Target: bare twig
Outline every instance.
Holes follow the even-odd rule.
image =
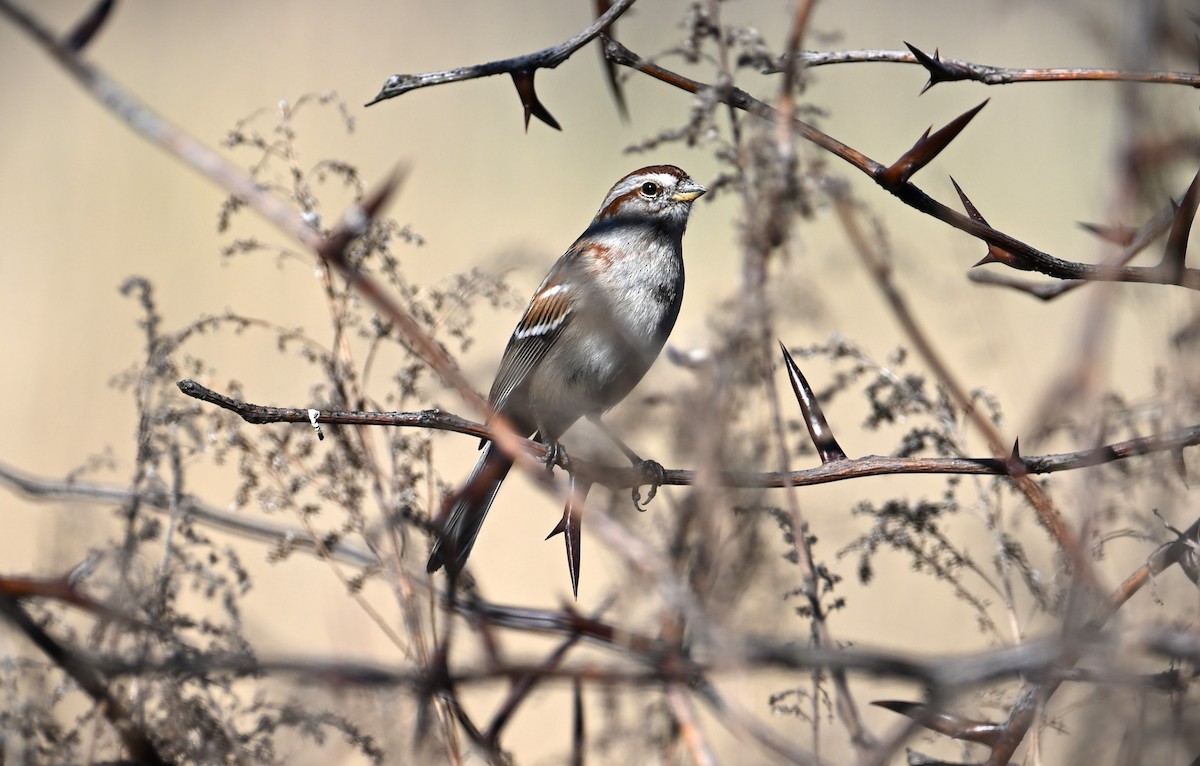
[[[17,630],[26,635],[50,660],[64,671],[94,702],[103,716],[111,723],[134,762],[146,766],[164,766],[172,762],[165,759],[147,733],[136,721],[124,702],[111,692],[105,680],[91,661],[75,651],[64,646],[50,635],[30,617],[16,600],[6,595],[0,595],[0,611]]]
[[[180,510],[186,518],[230,533],[272,544],[281,549],[292,550],[318,555],[317,542],[303,529],[223,511],[190,495],[182,495],[179,499]],[[131,502],[135,493],[128,488],[70,480],[66,481],[32,476],[0,462],[0,484],[42,501],[81,501],[123,506]],[[331,558],[360,567],[375,566],[379,560],[367,550],[343,539],[324,543],[325,551]],[[170,493],[160,488],[147,487],[140,492],[141,505],[164,515],[171,513],[172,501]]]

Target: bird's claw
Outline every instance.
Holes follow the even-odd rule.
[[[656,496],[658,488],[665,483],[665,470],[662,465],[655,461],[643,459],[634,465],[641,473],[641,482],[633,487],[631,493],[634,506],[640,512],[648,511],[648,504]],[[640,490],[640,485],[649,485],[649,490],[643,504]]]
[[[551,440],[547,440],[543,442],[546,449],[546,454],[541,460],[545,465],[548,473],[552,473],[554,467],[560,463],[569,471],[569,458],[565,450],[559,442]]]

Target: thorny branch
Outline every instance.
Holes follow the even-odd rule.
[[[839,218],[855,250],[859,255],[912,344],[965,415],[986,439],[994,457],[1005,462],[1014,483],[1025,496],[1059,547],[1071,561],[1080,575],[1091,579],[1091,566],[1073,530],[1068,526],[1044,489],[1030,478],[1014,448],[1010,455],[997,429],[974,405],[968,393],[918,323],[907,301],[895,285],[887,259],[866,237],[850,199],[843,191],[835,191],[833,195]]]
[[[807,68],[856,63],[892,63],[919,64],[930,72],[930,85],[940,82],[968,80],[988,85],[1039,82],[1070,81],[1094,81],[1172,84],[1200,88],[1200,74],[1184,72],[1133,72],[1121,70],[1088,68],[1021,68],[999,67],[975,63],[961,59],[941,56],[939,51],[930,55],[909,44],[909,52],[890,50],[801,51],[781,56],[777,63],[764,69],[765,74],[785,72],[789,63],[798,63]]]
[[[1019,258],[1024,267],[1055,278],[1176,285],[1192,290],[1200,290],[1200,269],[1167,269],[1163,266],[1137,267],[1117,265],[1099,265],[1071,262],[1050,255],[938,202],[908,180],[909,173],[896,173],[897,166],[886,166],[801,120],[793,118],[789,125],[796,135],[830,152],[870,177],[883,188],[911,207]],[[604,38],[606,56],[613,62],[633,69],[676,88],[693,94],[712,93],[717,101],[773,122],[781,117],[773,107],[734,86],[720,86],[699,82],[645,60],[614,40]],[[939,143],[930,145],[930,154],[936,154],[966,125],[963,121]],[[971,118],[973,112],[958,119]]]
[[[537,97],[534,85],[534,80],[537,70],[554,68],[604,31],[609,30],[619,17],[632,6],[635,0],[618,0],[609,7],[586,29],[560,44],[533,53],[488,63],[423,74],[397,74],[389,77],[380,91],[366,107],[420,88],[457,82],[499,74],[511,75],[525,111],[525,126],[527,130],[530,117],[535,116],[551,127],[561,129],[559,124]],[[615,87],[615,80],[610,80],[621,104],[620,90]]]
[[[641,685],[683,684],[700,690],[700,698],[722,710],[720,696],[711,685],[711,677],[740,670],[770,668],[794,671],[819,668],[831,671],[849,671],[918,681],[929,690],[928,703],[885,703],[917,722],[959,737],[957,717],[935,712],[941,707],[937,701],[964,689],[1018,675],[1038,682],[1015,708],[1008,727],[988,725],[987,739],[968,737],[998,749],[1006,742],[1016,744],[1029,723],[1034,700],[1045,700],[1065,680],[1135,686],[1172,692],[1188,679],[1177,673],[1150,677],[1110,664],[1111,638],[1099,633],[1108,616],[1156,575],[1194,555],[1193,547],[1200,519],[1125,580],[1112,599],[1112,609],[1075,637],[1050,638],[958,657],[903,658],[892,653],[859,648],[804,647],[752,635],[742,636],[739,648],[713,661],[701,659],[702,651],[680,651],[657,638],[638,635],[593,617],[583,617],[567,607],[558,612],[450,599],[446,603],[474,621],[487,626],[564,635],[570,644],[582,637],[637,661],[637,665],[578,662],[561,664],[561,646],[544,663],[493,662],[481,668],[453,671],[443,668],[432,678],[427,671],[395,671],[384,667],[342,662],[259,660],[244,654],[199,658],[187,654],[134,661],[68,652],[31,622],[17,621],[41,641],[52,655],[71,666],[99,695],[108,695],[95,672],[110,676],[189,676],[216,670],[240,675],[293,674],[335,685],[405,686],[417,689],[458,687],[506,677],[524,687],[542,681],[570,679],[593,683]],[[1192,631],[1152,630],[1126,639],[1125,647],[1195,664],[1200,661],[1200,645]],[[52,584],[44,593],[23,585],[12,591],[6,579],[0,586],[5,611],[19,619],[17,600],[38,597],[60,598],[65,583],[68,601],[89,609],[90,600],[71,592],[70,582]],[[818,762],[777,742],[775,748],[801,763]],[[162,763],[149,753],[138,758],[141,763]],[[1088,667],[1083,673],[1073,668],[1081,661]],[[968,722],[972,729],[983,731],[980,722]],[[119,706],[110,702],[120,724]]]
[[[1177,285],[1200,291],[1200,270],[1126,266],[1121,262],[1101,266],[1058,259],[980,221],[963,215],[934,200],[904,177],[888,172],[895,166],[886,166],[789,114],[785,114],[734,86],[716,86],[699,82],[646,61],[602,32],[633,2],[616,2],[591,27],[557,46],[509,59],[450,70],[410,75],[393,75],[369,105],[420,88],[497,74],[511,74],[517,81],[528,119],[531,112],[555,127],[559,127],[533,93],[533,71],[555,66],[596,36],[600,36],[608,63],[629,67],[689,93],[714,92],[718,101],[768,120],[786,122],[797,135],[833,153],[875,180],[878,184],[910,206],[1002,250],[1021,262],[1018,268],[1033,270],[1061,280],[1108,281]],[[910,45],[911,53],[884,51],[857,51],[821,53],[807,51],[785,54],[779,66],[767,69],[768,73],[793,71],[782,64],[793,59],[807,66],[873,61],[922,64],[931,74],[929,86],[937,82],[970,79],[990,84],[1066,80],[1092,80],[1169,83],[1200,87],[1200,74],[1161,72],[1131,72],[1077,68],[1055,69],[1002,69],[923,53]]]
[[[912,474],[1011,475],[1015,472],[1036,475],[1075,470],[1160,452],[1173,452],[1200,444],[1200,424],[1151,436],[1139,437],[1076,452],[1042,455],[1010,455],[1004,458],[908,457],[901,458],[872,455],[828,462],[814,468],[791,471],[724,471],[717,476],[723,486],[746,488],[770,488],[809,486],[872,476]],[[346,412],[321,410],[316,419],[321,424],[370,425],[426,428],[454,432],[480,438],[492,438],[494,429],[439,410],[412,412]],[[217,393],[192,380],[185,380],[178,383],[182,393],[233,411],[249,422],[257,424],[288,423],[310,425],[309,409],[272,407],[242,402]],[[601,466],[572,456],[570,467],[581,475],[613,489],[629,488],[637,485],[644,479],[642,469]],[[681,486],[695,484],[695,471],[681,469],[666,469],[664,484]],[[548,455],[546,444],[521,438],[518,443],[530,456],[542,458]]]
[[[568,59],[576,51],[598,36],[602,31],[613,24],[637,0],[617,0],[586,29],[561,43],[539,51],[502,60],[441,71],[421,74],[397,74],[389,77],[377,96],[369,102],[367,106],[402,95],[413,90],[494,75],[536,70],[540,68],[554,68]]]

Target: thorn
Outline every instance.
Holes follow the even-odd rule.
[[[324,262],[335,264],[339,269],[354,271],[345,256],[345,252],[351,241],[365,232],[376,215],[385,205],[407,174],[407,168],[399,166],[392,171],[384,183],[374,192],[368,195],[361,203],[352,206],[344,213],[341,223],[318,245],[318,254]]]
[[[1001,263],[1015,269],[1026,270],[1031,270],[1023,258],[996,246],[988,243],[988,250],[984,257],[971,266],[973,268],[992,263]],[[985,226],[991,226],[978,210],[954,178],[951,175],[950,179],[969,218]]]
[[[577,601],[581,561],[581,530],[584,502],[592,484],[574,474],[570,474],[569,492],[561,520],[546,538],[548,540],[559,534],[564,534],[564,543],[573,595]]]
[[[951,182],[955,189],[966,212],[971,219],[983,224],[988,225],[985,219],[954,178],[950,175]]]
[[[1168,237],[1160,267],[1169,271],[1174,281],[1179,282],[1182,278],[1186,265],[1186,252],[1190,230],[1200,203],[1200,170],[1194,177],[1178,207]]]
[[[872,705],[891,710],[921,723],[927,729],[953,738],[985,745],[991,747],[995,745],[1006,730],[1004,726],[990,721],[976,720],[940,711],[923,703],[894,700],[871,701]]]
[[[561,126],[538,99],[534,85],[534,76],[535,70],[523,69],[512,72],[512,77],[524,109],[524,125],[527,133],[531,116],[535,117],[556,130],[561,130]]]
[[[1014,442],[1011,453],[1004,461],[1007,474],[1013,478],[1024,476],[1028,474],[1028,468],[1020,454],[1019,449],[1019,436]]]
[[[89,44],[111,16],[111,12],[116,4],[115,0],[100,0],[92,8],[77,24],[66,38],[63,45],[73,53],[79,53]]]
[[[908,181],[914,174],[933,160],[953,141],[989,101],[985,100],[977,106],[965,112],[931,135],[928,130],[917,142],[894,163],[879,173],[880,180],[884,181],[885,188],[893,188]]]
[[[1182,448],[1177,448],[1170,451],[1173,466],[1177,474],[1185,486],[1190,487],[1187,474],[1187,468]]]
[[[821,458],[823,464],[847,459],[846,454],[837,441],[810,386],[784,344],[780,339],[779,344],[792,388],[801,409],[803,417],[811,439]]]
[[[618,78],[618,67],[616,63],[608,58],[605,51],[608,41],[615,37],[615,22],[602,29],[599,37],[600,41],[600,54],[609,88],[617,107],[618,112],[623,122],[629,122],[629,113],[622,86]],[[602,16],[611,8],[611,0],[595,0],[595,10],[597,19]]]
[[[1121,225],[1106,225],[1083,222],[1077,222],[1077,225],[1101,239],[1123,247],[1130,245],[1137,234],[1137,228]]]
[[[923,95],[937,83],[967,79],[969,75],[960,67],[951,65],[940,60],[940,48],[936,49],[933,57],[906,41],[905,46],[910,50],[917,61],[929,74],[929,78],[922,88],[919,95]]]
[[[573,682],[573,715],[572,738],[572,749],[571,762],[572,766],[581,766],[585,763],[584,756],[586,740],[585,715],[582,694],[582,681],[577,675]]]

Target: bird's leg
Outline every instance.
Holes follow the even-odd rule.
[[[557,440],[548,438],[544,436],[545,432],[542,428],[534,436],[534,440],[539,442],[544,446],[547,451],[545,456],[541,460],[545,464],[548,473],[552,473],[554,467],[561,462],[565,470],[570,470],[570,461],[569,456],[561,444]]]
[[[643,459],[619,438],[602,420],[598,413],[586,416],[594,424],[617,446],[641,473],[642,483],[650,487],[643,505],[640,490],[640,485],[632,487],[631,494],[635,508],[641,512],[646,512],[648,503],[656,496],[657,489],[665,483],[665,469],[657,461]]]

